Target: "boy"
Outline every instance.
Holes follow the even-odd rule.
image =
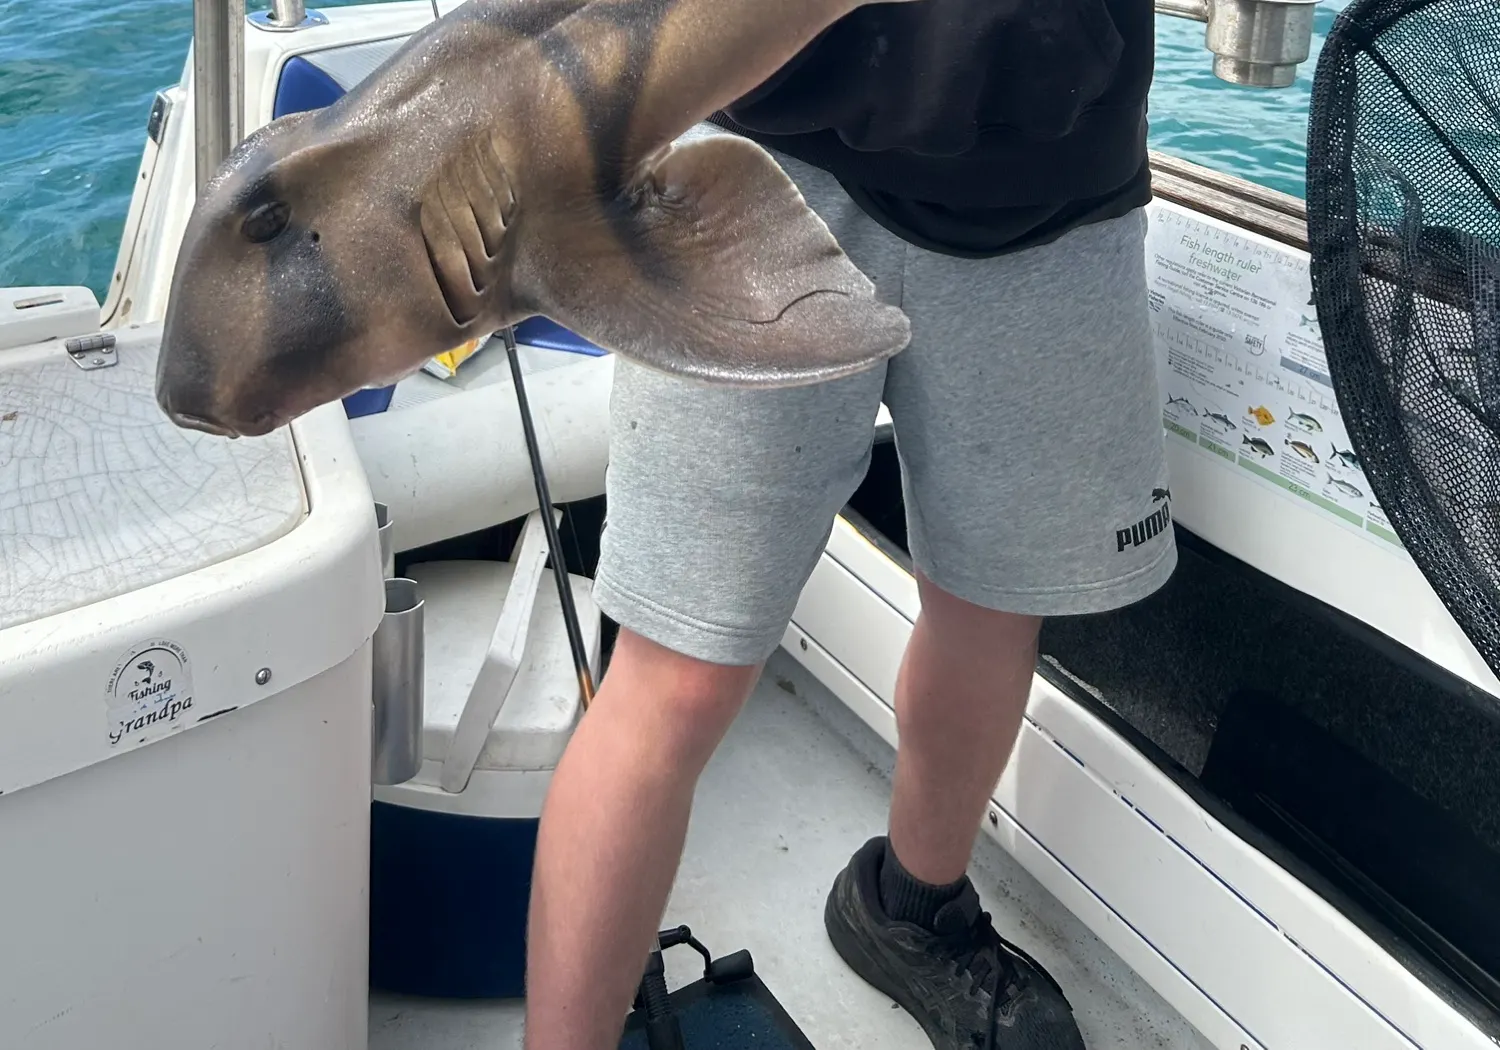
[[[1116,537],[1155,512],[1167,480],[1144,278],[1147,95],[1153,69],[1154,13],[1150,0],[931,0],[860,8],[836,23],[767,82],[692,133],[746,134],[771,150],[852,259],[913,322],[910,347],[875,370],[821,386],[758,392],[701,385],[616,361],[606,530],[595,591],[599,607],[622,627],[608,674],[557,770],[543,814],[532,895],[526,1044],[529,1050],[609,1050],[615,1045],[674,878],[697,779],[776,647],[837,515],[867,469],[877,408],[884,401],[895,425],[921,607],[896,687],[899,746],[888,835],[872,839],[836,878],[826,908],[826,930],[844,961],[917,1017],[937,1050],[1060,1050],[1084,1045],[1065,998],[1048,976],[993,930],[965,873],[984,812],[1020,729],[1042,617],[1104,611],[1141,599],[1163,585],[1177,561],[1170,530],[1125,546]]]

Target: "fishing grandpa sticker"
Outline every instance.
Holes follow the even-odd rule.
[[[136,747],[171,734],[187,725],[194,702],[190,662],[185,649],[170,640],[156,639],[133,647],[120,659],[110,676],[105,695],[109,747],[116,749]]]

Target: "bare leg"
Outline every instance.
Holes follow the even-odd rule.
[[[988,610],[959,599],[918,576],[922,607],[898,676],[896,699],[899,739],[890,818],[891,847],[905,869],[918,880],[939,886],[953,883],[965,874],[986,807],[1009,759],[1021,725],[1034,668],[1041,619]]]
[[[1046,974],[1016,955],[995,931],[966,872],[985,809],[1017,739],[1032,678],[1040,620],[986,610],[956,598],[919,576],[922,609],[905,654],[896,690],[899,741],[888,835],[869,840],[836,878],[825,905],[825,926],[834,948],[854,972],[891,997],[919,1022],[937,1050],[971,1050],[976,1046],[1026,1050],[1084,1050],[1082,1037],[1064,994]]]
[[[606,678],[558,766],[545,803],[539,833],[529,917],[526,1050],[611,1050],[617,1043],[679,865],[697,779],[757,681],[760,668],[709,664],[676,654],[622,628]]]

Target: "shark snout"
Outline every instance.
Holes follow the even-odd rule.
[[[236,431],[198,416],[185,413],[167,410],[168,418],[177,426],[186,429],[199,431],[216,436],[234,438],[240,436]]]
[[[177,426],[221,437],[235,438],[260,436],[275,430],[281,421],[273,411],[232,412],[225,409],[222,402],[206,384],[176,382],[164,376],[157,384],[157,401],[164,414]]]

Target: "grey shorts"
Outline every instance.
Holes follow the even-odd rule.
[[[911,345],[879,368],[828,384],[770,391],[724,388],[676,379],[617,358],[611,406],[607,515],[594,591],[600,610],[624,627],[683,654],[719,664],[756,664],[774,652],[839,514],[868,470],[879,405],[890,410],[902,472],[910,551],[916,568],[942,589],[978,605],[1023,614],[1050,616],[1105,611],[1143,598],[1163,584],[1177,563],[1169,516],[1163,430],[1144,274],[1145,211],[1075,230],[1051,244],[995,259],[958,259],[911,246],[868,217],[828,174],[780,154],[776,157],[883,299],[902,306],[913,324]]]

